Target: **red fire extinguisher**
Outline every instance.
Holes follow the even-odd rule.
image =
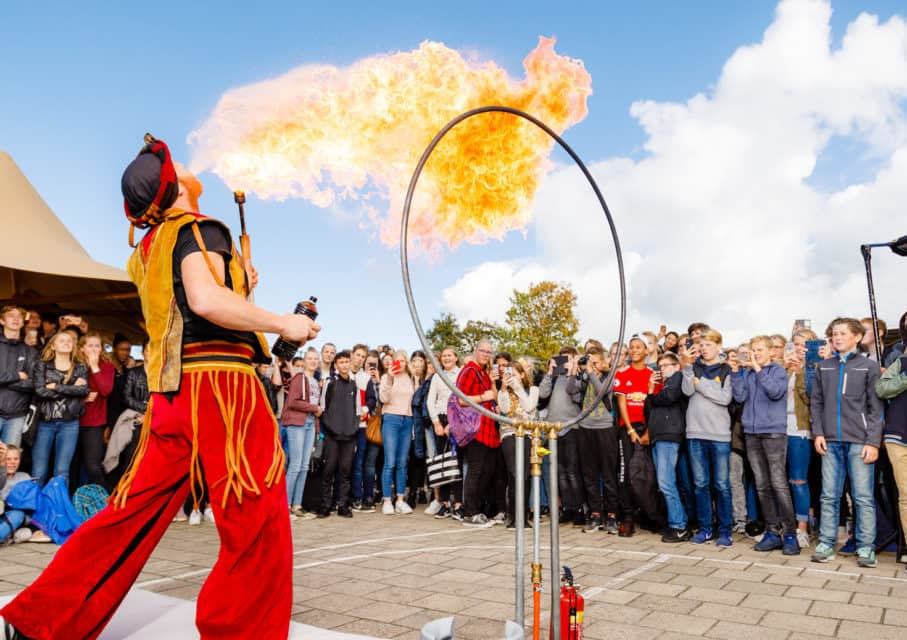
[[[564,565],[561,579],[560,596],[560,614],[561,640],[582,640],[585,602],[583,597],[578,591],[579,586],[574,584],[574,580],[571,570]]]

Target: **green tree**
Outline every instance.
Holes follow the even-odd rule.
[[[457,321],[455,316],[451,313],[443,313],[440,317],[435,319],[432,327],[426,332],[426,336],[432,346],[433,351],[437,352],[448,346],[453,346],[462,351],[464,344],[464,334]]]
[[[467,322],[462,331],[464,340],[462,354],[467,354],[472,352],[479,340],[485,338],[491,340],[497,349],[506,349],[509,344],[509,331],[505,328],[492,322],[471,320]]]
[[[575,344],[578,328],[578,321],[575,314],[576,296],[568,284],[549,281],[543,281],[538,283],[532,283],[527,291],[514,290],[510,300],[511,306],[506,315],[510,346],[514,354],[529,355],[543,362],[566,344]]]

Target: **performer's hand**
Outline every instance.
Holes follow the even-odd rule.
[[[293,342],[304,343],[317,337],[321,327],[310,318],[304,315],[291,313],[282,316],[282,328],[280,332],[281,336]]]
[[[259,275],[256,268],[250,264],[249,267],[249,278],[250,290],[254,290],[259,282]]]

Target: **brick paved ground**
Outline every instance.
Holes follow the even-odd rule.
[[[562,562],[572,567],[587,593],[587,639],[678,639],[695,637],[772,640],[802,640],[833,637],[878,640],[907,638],[907,576],[891,554],[883,554],[877,570],[859,570],[853,558],[840,558],[826,565],[811,564],[806,554],[793,558],[752,552],[752,542],[738,537],[733,548],[720,550],[713,546],[665,545],[646,532],[631,539],[561,527]],[[320,627],[387,638],[418,638],[417,630],[427,621],[456,613],[459,639],[500,638],[504,619],[513,615],[513,532],[499,527],[477,530],[420,515],[387,517],[379,514],[358,515],[351,521],[335,517],[294,523],[295,552],[295,620]],[[174,523],[139,579],[142,588],[186,599],[195,598],[218,551],[214,526],[189,527],[186,523]],[[53,545],[26,544],[0,549],[0,595],[14,592],[34,578],[56,550]],[[527,532],[527,557],[532,539]]]

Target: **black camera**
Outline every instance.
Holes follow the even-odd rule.
[[[586,366],[588,364],[589,358],[587,355],[584,355],[580,357],[578,361],[578,365],[582,367]]]

